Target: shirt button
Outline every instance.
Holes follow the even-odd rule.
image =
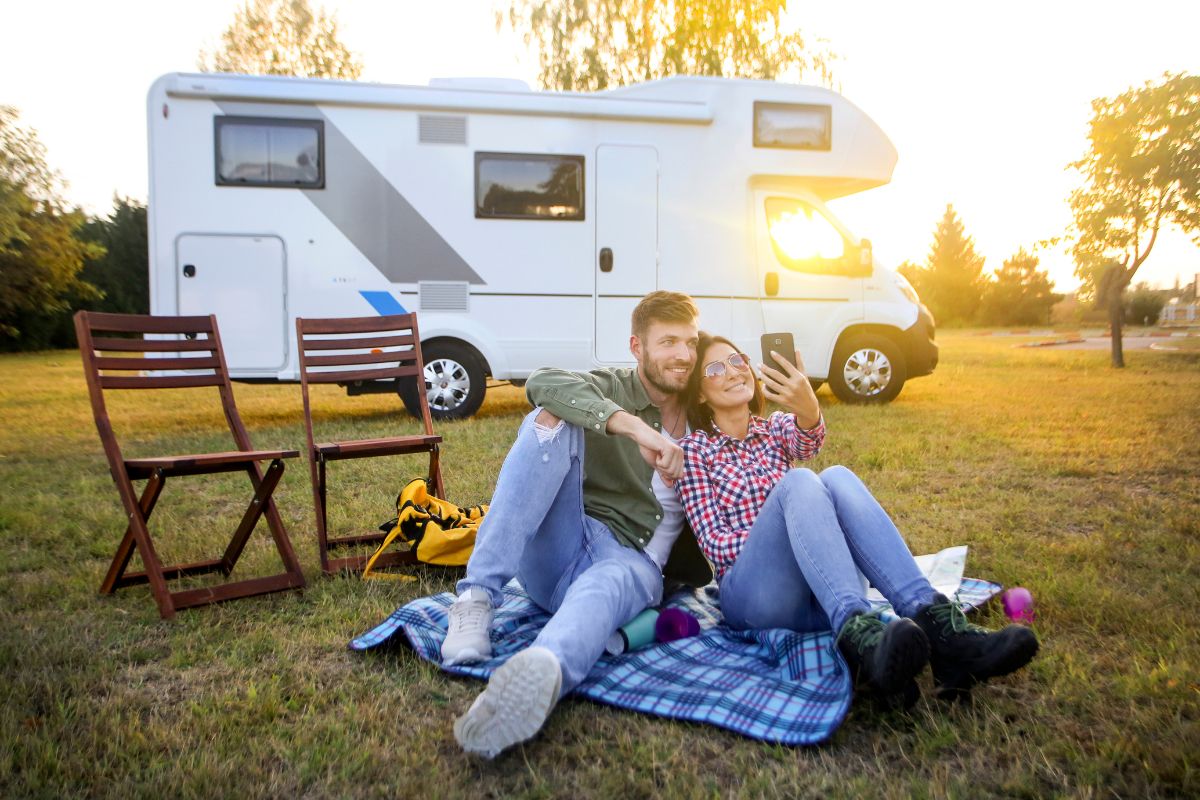
[[[657,520],[661,520],[661,515],[655,515],[655,519]]]
[[[598,423],[594,425],[594,428],[598,430],[600,427],[600,425]]]
[[[576,400],[575,399],[571,399],[570,402],[572,404],[576,404]]]
[[[655,428],[659,428],[660,426],[658,422],[655,422],[654,425]]]

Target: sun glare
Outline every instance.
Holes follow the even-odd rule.
[[[798,209],[794,211],[784,211],[771,219],[768,226],[771,238],[788,258],[798,261],[817,259],[840,259],[844,253],[844,242],[840,234],[829,222],[811,209]]]

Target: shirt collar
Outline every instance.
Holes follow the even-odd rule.
[[[635,366],[631,373],[632,379],[630,389],[632,402],[636,410],[643,411],[652,405],[651,401],[645,388],[642,382],[639,370]]]
[[[755,437],[768,435],[769,432],[766,420],[756,415],[751,414],[745,441]],[[718,445],[723,445],[727,442],[737,441],[732,437],[721,430],[714,421],[712,425],[715,434],[709,438]]]

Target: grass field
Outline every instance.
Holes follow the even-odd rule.
[[[559,707],[542,737],[489,764],[462,757],[450,726],[482,685],[449,677],[404,653],[365,657],[348,653],[345,643],[415,596],[450,589],[456,573],[426,568],[411,583],[318,577],[308,473],[303,459],[291,461],[276,497],[311,584],[307,590],[187,611],[164,623],[144,587],[101,598],[95,593],[123,527],[123,515],[100,450],[76,352],[0,356],[0,797],[682,797],[773,796],[892,797],[1197,796],[1200,785],[1200,352],[1131,352],[1123,372],[1107,367],[1107,353],[1014,348],[1021,338],[942,335],[942,364],[933,376],[912,382],[893,405],[881,408],[844,407],[822,389],[830,436],[816,468],[842,462],[859,473],[895,518],[916,553],[969,543],[968,574],[1033,589],[1043,651],[1027,671],[977,690],[974,705],[949,707],[925,698],[912,713],[882,715],[859,703],[830,743],[805,750],[763,745],[716,729],[653,719],[569,699]],[[165,560],[191,560],[218,554],[246,496],[244,475],[169,481],[153,522]],[[477,419],[442,426],[449,497],[462,504],[486,501],[525,404],[522,393],[508,387],[493,391]],[[220,413],[192,390],[179,390],[164,408],[135,395],[113,411],[131,456],[226,448]],[[392,516],[395,493],[422,465],[402,458],[335,464],[335,524],[346,530],[366,528]],[[298,387],[238,385],[238,403],[257,447],[303,447]],[[330,389],[320,420],[328,437],[383,435],[411,427],[393,396],[346,397]],[[247,550],[242,575],[272,571],[273,552],[262,529]],[[990,608],[982,620],[999,624],[999,609]]]

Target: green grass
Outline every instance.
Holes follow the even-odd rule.
[[[943,336],[943,363],[933,376],[915,381],[887,408],[844,407],[822,390],[830,434],[817,468],[843,462],[858,472],[891,512],[916,553],[969,543],[968,573],[1033,589],[1043,650],[1028,670],[978,690],[973,706],[946,707],[926,698],[913,713],[881,715],[859,704],[828,745],[796,750],[760,744],[716,729],[644,717],[579,701],[563,702],[542,737],[489,764],[462,757],[450,727],[482,685],[448,677],[405,653],[365,657],[347,652],[345,643],[414,596],[450,589],[455,572],[423,568],[411,583],[318,577],[307,464],[292,460],[276,497],[310,582],[308,590],[181,612],[164,623],[144,587],[101,598],[95,593],[123,527],[123,516],[96,437],[76,352],[0,357],[0,777],[0,796],[622,797],[829,796],[907,797],[1194,796],[1200,792],[1200,622],[1200,352],[1130,352],[1123,372],[1107,367],[1108,353],[1017,349],[1015,338],[987,338],[964,332]],[[153,522],[165,559],[215,556],[240,513],[244,475],[170,480]],[[493,390],[478,419],[442,426],[449,497],[462,504],[486,501],[525,404],[517,389]],[[131,394],[113,412],[132,456],[227,447],[221,419],[201,393],[186,390],[157,397]],[[392,516],[395,493],[423,468],[415,458],[337,463],[334,523],[347,531],[370,527]],[[257,447],[302,446],[297,386],[238,386],[238,403]],[[322,396],[325,437],[372,436],[413,428],[392,396],[347,397],[332,389]],[[274,551],[260,530],[245,554],[243,576],[273,571]],[[982,620],[1002,621],[995,607]]]

